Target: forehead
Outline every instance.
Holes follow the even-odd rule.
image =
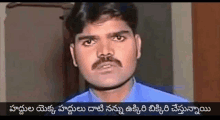
[[[125,30],[130,32],[131,33],[132,33],[132,29],[130,28],[126,22],[120,19],[114,18],[111,19],[103,22],[102,20],[101,22],[99,21],[92,23],[87,23],[83,29],[82,33],[77,34],[79,35],[105,35],[111,33],[117,32]]]

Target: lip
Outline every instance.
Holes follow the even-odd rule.
[[[104,62],[106,63],[102,63],[99,65],[97,67],[98,70],[111,68],[112,67],[116,66],[116,63],[112,62]],[[106,66],[109,65],[109,67],[104,68],[104,66]]]

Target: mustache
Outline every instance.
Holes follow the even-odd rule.
[[[92,65],[92,70],[96,69],[98,65],[102,64],[100,63],[109,62],[115,62],[118,66],[122,67],[122,63],[118,60],[114,58],[111,56],[107,57],[102,57],[96,62]]]

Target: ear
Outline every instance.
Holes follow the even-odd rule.
[[[140,59],[141,55],[141,39],[139,34],[136,34],[135,37],[136,42],[137,54],[137,59]]]
[[[74,44],[72,42],[70,45],[70,50],[73,61],[73,64],[76,68],[78,65],[76,63],[74,51]]]

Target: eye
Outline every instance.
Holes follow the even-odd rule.
[[[116,35],[118,36],[114,36],[113,39],[115,41],[124,41],[125,39],[125,37],[124,36]]]
[[[85,46],[90,46],[94,44],[95,44],[95,40],[91,39],[84,41],[83,44]]]

